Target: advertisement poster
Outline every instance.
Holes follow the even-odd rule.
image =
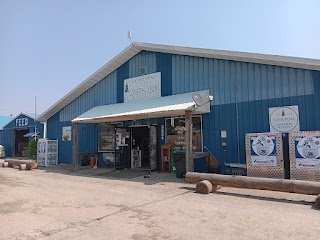
[[[71,141],[71,126],[66,126],[68,127],[63,127],[62,130],[62,141]]]
[[[250,140],[251,150],[251,156],[252,166],[277,166],[276,151],[276,136],[258,135],[256,136],[251,136]]]
[[[296,137],[295,140],[295,152],[296,164],[296,168],[300,170],[320,170],[320,139],[319,137],[311,136],[305,136],[303,137]]]

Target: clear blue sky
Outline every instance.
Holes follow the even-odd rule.
[[[37,96],[37,112],[43,112],[68,92],[129,45],[126,33],[131,29],[133,41],[186,46],[294,56],[320,59],[320,0],[225,0],[221,1],[215,0],[190,1],[184,0],[163,0],[159,1],[143,0],[41,0],[0,0],[0,115],[17,114],[21,112],[34,112],[34,96]]]

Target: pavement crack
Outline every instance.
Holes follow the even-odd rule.
[[[128,207],[126,206],[121,208],[120,210],[110,214],[108,214],[104,216],[98,218],[92,219],[94,220],[89,221],[86,223],[85,224],[91,223],[95,221],[99,221],[106,218],[125,212],[130,211],[136,211],[136,209],[141,207],[156,203],[160,202],[177,197],[188,193],[192,191],[190,190],[188,190],[188,191],[165,198],[153,201],[138,205],[132,207]]]

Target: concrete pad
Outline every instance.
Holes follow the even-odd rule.
[[[101,176],[98,172],[73,172],[60,166],[55,168],[27,171],[17,171],[11,168],[0,168],[0,239],[135,239],[268,239],[318,239],[317,233],[320,220],[320,212],[313,208],[316,196],[244,189],[229,188],[223,187],[215,193],[204,195],[195,193],[195,184],[186,183],[183,179],[176,179],[173,174],[152,173],[150,179],[142,176],[128,179],[121,179]]]

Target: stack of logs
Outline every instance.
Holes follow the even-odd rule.
[[[30,160],[23,160],[11,159],[9,160],[5,160],[2,164],[1,162],[2,167],[7,167],[18,168],[20,170],[28,170],[35,169],[37,168],[37,164],[36,161]]]
[[[216,174],[204,173],[188,172],[185,176],[186,181],[190,183],[197,183],[196,190],[198,193],[207,194],[211,192],[214,192],[223,186],[254,189],[266,190],[286,192],[304,194],[314,195],[318,195],[315,201],[315,208],[320,210],[320,182],[316,182],[297,180],[277,179],[263,178],[240,176],[232,176]]]

